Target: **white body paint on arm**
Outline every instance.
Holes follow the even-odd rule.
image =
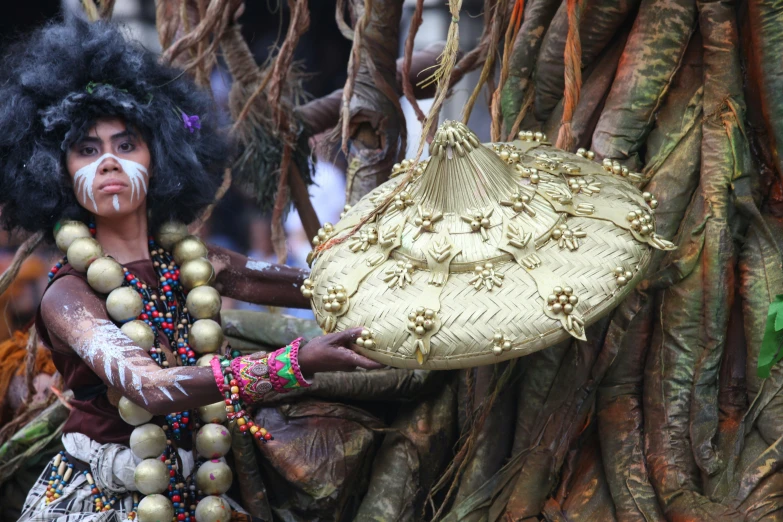
[[[104,375],[109,384],[128,391],[135,391],[146,404],[150,404],[145,392],[151,390],[159,392],[172,401],[171,391],[175,389],[187,396],[187,392],[179,382],[188,380],[193,377],[175,368],[164,370],[158,367],[145,352],[141,351],[112,321],[101,319],[96,319],[93,327],[78,336],[73,346],[75,352],[94,367],[102,366]],[[131,382],[127,382],[129,374]]]
[[[260,260],[248,259],[246,263],[246,268],[250,270],[259,271],[263,271],[268,269],[272,266],[270,263]]]

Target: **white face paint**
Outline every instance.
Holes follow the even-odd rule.
[[[130,160],[120,158],[110,153],[106,153],[91,163],[77,170],[74,176],[74,183],[77,191],[81,191],[83,199],[91,201],[95,211],[98,211],[97,204],[94,195],[93,186],[100,164],[107,158],[112,157],[118,162],[129,179],[132,191],[130,201],[132,202],[138,191],[139,198],[141,198],[141,193],[147,194],[147,187],[145,175],[148,174],[147,168],[141,164]],[[115,195],[113,199],[113,203],[115,210],[119,210],[119,198]]]
[[[120,210],[119,197],[115,194],[112,199],[113,208],[117,211],[119,211]]]

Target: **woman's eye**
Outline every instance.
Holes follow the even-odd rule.
[[[95,147],[89,146],[85,146],[87,147],[83,147],[80,151],[81,154],[86,156],[93,155],[97,153],[97,149]]]
[[[135,147],[132,143],[128,142],[123,142],[123,143],[119,145],[118,149],[122,152],[129,152],[134,151]]]

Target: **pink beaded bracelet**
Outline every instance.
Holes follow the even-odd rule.
[[[275,391],[279,393],[286,393],[293,389],[301,387],[309,387],[310,383],[303,378],[298,362],[298,350],[302,339],[298,338],[287,346],[279,349],[269,355],[269,375],[270,381]]]

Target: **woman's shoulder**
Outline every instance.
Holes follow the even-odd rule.
[[[66,265],[61,268],[48,286],[43,295],[37,312],[35,324],[40,338],[45,346],[54,352],[75,355],[65,343],[59,339],[58,328],[68,326],[67,312],[71,309],[79,308],[81,304],[87,302],[90,298],[95,299],[95,295],[84,277]]]
[[[50,318],[53,313],[59,313],[72,307],[76,307],[82,304],[94,303],[98,296],[89,285],[85,276],[71,269],[72,270],[65,270],[54,279],[49,285],[42,296],[40,308],[41,313],[45,321]]]

